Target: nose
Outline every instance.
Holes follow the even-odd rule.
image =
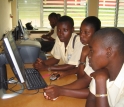
[[[81,39],[84,38],[84,34],[82,33],[80,33],[80,37]]]
[[[58,36],[62,36],[63,34],[64,33],[60,30],[58,31],[57,32]]]

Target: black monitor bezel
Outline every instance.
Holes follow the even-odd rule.
[[[25,77],[23,73],[25,71],[21,71],[21,70],[15,56],[13,52],[11,44],[9,39],[11,39],[9,37],[11,36],[12,41],[18,51],[18,49],[17,47],[14,39],[11,31],[7,33],[3,39],[3,42],[4,52],[7,59],[14,74],[17,79],[20,83],[24,83],[25,81]],[[17,51],[19,55],[20,55],[19,52]],[[24,68],[24,63],[23,66]]]

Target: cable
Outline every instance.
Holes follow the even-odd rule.
[[[35,93],[29,93],[31,94],[27,93],[20,93],[16,91],[20,91],[18,90],[13,90],[13,88],[15,88],[17,86],[18,82],[18,81],[13,83],[11,83],[15,85],[7,89],[9,90],[9,91],[23,95],[33,95],[38,93],[42,93],[44,92],[40,92],[39,89],[38,90],[37,88]],[[14,80],[14,78],[16,77],[12,77],[6,81],[0,82],[1,83],[7,83],[5,82],[10,83],[8,82]],[[53,84],[52,83],[52,80],[51,79],[49,85]],[[24,87],[24,89],[20,89],[20,90],[24,90],[28,88]]]
[[[9,91],[20,94],[25,95],[33,95],[38,93],[39,91],[39,89],[36,89],[38,90],[34,93],[28,94],[30,93],[20,93],[16,91],[18,91],[28,89],[24,87],[24,89],[17,90],[13,90],[14,86],[15,88],[19,82],[18,81],[16,82],[10,83],[10,84],[14,84],[15,85],[7,89],[9,90]],[[1,83],[6,84],[7,83],[8,85],[10,80],[11,81],[14,80],[15,77],[12,77],[6,81],[5,80],[2,82],[0,82]],[[7,85],[6,87],[8,87]]]
[[[49,85],[53,84],[52,83],[52,80],[50,80],[50,84]]]
[[[39,93],[39,89],[36,89],[38,90],[34,93],[29,93],[31,94],[27,93],[19,93],[15,91],[20,91],[18,90],[7,89],[10,90],[12,92],[13,92],[23,95],[33,95]],[[25,87],[24,89],[26,89]],[[20,90],[22,90],[21,88]]]

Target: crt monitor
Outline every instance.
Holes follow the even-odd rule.
[[[19,51],[18,53],[18,48],[17,47],[14,39],[12,35],[12,34],[11,30],[10,32],[8,32],[5,36],[3,40],[3,44],[5,55],[8,61],[15,76],[18,80],[19,82],[23,83],[25,78],[24,73],[24,68],[25,70],[24,65],[24,64],[21,57]]]
[[[22,37],[18,36],[21,35],[19,29],[17,25],[12,32],[13,38],[14,36],[15,41],[17,41]]]
[[[20,36],[23,36],[25,32],[21,21],[19,18],[18,23],[18,27],[21,34]]]

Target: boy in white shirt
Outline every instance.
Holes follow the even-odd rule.
[[[87,100],[86,107],[124,107],[124,34],[119,29],[115,28],[104,28],[95,33],[95,34],[90,44],[89,63],[95,72],[93,73],[91,73],[91,77],[93,77],[93,78],[90,84],[90,93]]]
[[[40,71],[48,70],[49,71],[58,71],[74,69],[78,65],[78,61],[79,61],[82,49],[83,46],[80,40],[80,38],[78,35],[77,37],[75,33],[73,33],[74,29],[74,22],[72,18],[68,16],[61,16],[57,24],[57,34],[58,38],[56,39],[55,44],[53,48],[51,54],[52,52],[53,57],[47,60],[43,61],[41,59],[37,59],[37,61],[33,64],[35,69],[38,69]],[[60,59],[62,59],[63,60],[64,64],[59,65],[55,65],[59,63]]]
[[[57,14],[53,12],[54,13],[50,13],[48,17],[48,19],[50,23],[50,25],[52,29],[50,30],[51,31],[46,34],[41,36],[41,39],[38,38],[37,40],[41,43],[41,50],[45,52],[50,52],[52,49],[55,43],[55,40],[57,36],[57,32],[56,27],[58,21]]]

